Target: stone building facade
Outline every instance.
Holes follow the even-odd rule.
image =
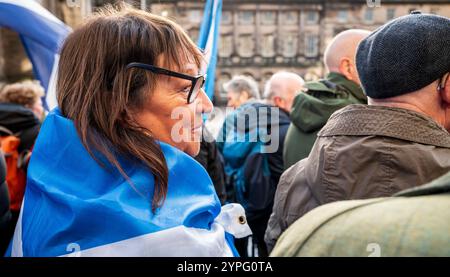
[[[319,78],[324,74],[322,58],[327,43],[339,32],[351,28],[359,28],[372,30],[392,19],[410,13],[413,9],[450,17],[450,0],[444,0],[333,0],[328,1],[322,0],[223,0],[223,8],[220,32],[218,66],[216,74],[216,90],[215,97],[217,104],[223,103],[225,95],[221,87],[223,83],[229,80],[233,75],[242,74],[253,77],[259,84],[262,90],[266,80],[275,72],[285,70],[296,72],[307,80]],[[178,1],[174,0],[142,1],[128,1],[136,6],[173,19],[183,26],[192,38],[197,41],[205,1],[191,0]],[[70,26],[74,27],[81,23],[83,17],[88,15],[97,8],[107,3],[116,2],[113,0],[41,0],[42,4]],[[23,51],[16,45],[17,50],[4,41],[5,31],[0,30],[0,79],[19,73],[23,69],[29,70],[29,65],[18,69],[9,75],[10,68],[5,71],[6,66],[2,66],[1,59],[7,61],[10,53]],[[7,40],[14,40],[13,34],[6,33]],[[20,59],[14,56],[15,63]]]

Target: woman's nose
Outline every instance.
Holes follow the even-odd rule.
[[[211,113],[213,109],[213,105],[211,101],[203,89],[201,89],[200,94],[200,101],[201,101],[200,105],[201,109],[201,113]]]

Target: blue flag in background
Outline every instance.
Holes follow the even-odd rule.
[[[46,95],[43,103],[45,108],[49,110],[56,107],[56,98],[55,94],[57,65],[59,58],[59,49],[63,41],[70,32],[71,29],[35,1],[29,0],[0,0],[0,27],[6,27],[18,33],[23,44],[26,52],[33,66],[34,77],[39,80],[46,91]]]
[[[206,72],[207,76],[205,87],[206,94],[212,101],[214,94],[214,89],[215,73],[217,61],[217,48],[219,36],[219,30],[222,8],[222,0],[207,0],[204,11],[203,19],[200,31],[198,42],[199,47],[204,50],[205,55],[206,65],[204,65],[203,71]]]

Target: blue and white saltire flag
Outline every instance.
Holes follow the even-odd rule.
[[[62,116],[58,108],[49,113],[42,127],[34,148],[28,170],[28,178],[24,201],[11,245],[6,256],[230,256],[237,255],[230,236],[241,237],[250,235],[248,224],[240,224],[238,218],[245,214],[242,206],[235,204],[221,206],[210,178],[201,165],[185,153],[167,144],[160,143],[169,171],[168,193],[165,202],[154,214],[151,210],[151,202],[154,187],[153,174],[141,164],[118,158],[132,182],[131,186],[114,167],[100,157],[105,164],[105,168],[100,166],[88,153],[81,142],[72,121]]]
[[[41,84],[46,89],[46,96],[43,102],[46,109],[49,110],[57,106],[55,91],[57,68],[59,57],[59,50],[65,37],[70,33],[71,29],[53,15],[34,0],[0,0],[0,27],[6,27],[18,33],[23,44],[26,52],[33,66],[33,71],[36,79],[40,80]]]
[[[202,71],[206,72],[207,76],[205,86],[205,91],[211,100],[214,94],[214,89],[215,73],[217,61],[217,48],[219,36],[219,31],[222,8],[222,0],[207,0],[204,11],[203,20],[201,25],[198,43],[199,48],[203,49],[205,54],[205,62],[202,67]]]

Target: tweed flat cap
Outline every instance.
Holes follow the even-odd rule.
[[[380,99],[392,97],[416,91],[428,85],[437,80],[450,70],[450,19],[445,17],[417,12],[393,20],[378,28],[360,43],[357,50],[356,59],[357,70],[365,93],[371,98]]]

